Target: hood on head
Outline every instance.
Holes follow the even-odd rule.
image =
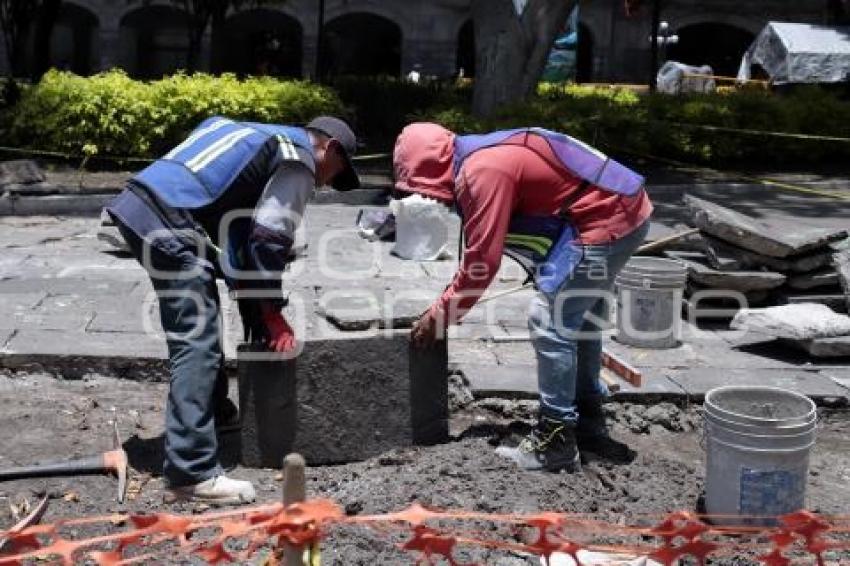
[[[449,204],[454,203],[454,133],[434,123],[414,123],[404,128],[396,141],[393,158],[395,185],[396,189],[410,193],[416,193]]]

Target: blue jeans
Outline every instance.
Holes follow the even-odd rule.
[[[191,485],[222,474],[223,470],[218,461],[218,450],[214,416],[216,405],[227,397],[227,377],[223,370],[224,357],[220,339],[220,301],[214,273],[187,258],[174,257],[150,245],[145,256],[143,239],[116,220],[116,225],[136,258],[148,271],[158,299],[161,322],[166,335],[170,364],[171,379],[166,409],[164,477],[169,486]]]
[[[601,360],[601,346],[600,329],[594,318],[606,320],[610,301],[604,297],[611,297],[615,277],[645,238],[649,228],[648,221],[628,235],[609,244],[584,246],[584,256],[574,271],[554,294],[538,293],[531,303],[528,322],[532,343],[536,352],[541,415],[563,422],[574,423],[578,420],[577,403],[598,401],[609,393],[599,379]]]

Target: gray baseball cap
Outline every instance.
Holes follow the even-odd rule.
[[[306,125],[306,128],[318,131],[338,141],[342,147],[346,165],[345,169],[334,177],[330,184],[334,189],[344,191],[361,188],[359,178],[352,165],[351,159],[356,152],[357,142],[354,132],[346,122],[338,118],[330,116],[319,116]]]

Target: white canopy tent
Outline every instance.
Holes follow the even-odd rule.
[[[749,80],[752,76],[754,66],[758,65],[764,69],[773,84],[804,83],[833,83],[850,81],[850,27],[836,27],[806,24],[769,22],[756,38],[743,57],[738,75],[739,80]]]

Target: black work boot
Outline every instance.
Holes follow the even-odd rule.
[[[580,471],[580,461],[574,433],[576,425],[555,420],[541,415],[536,427],[515,447],[501,446],[495,451],[499,455],[512,460],[520,467],[527,470],[545,470],[551,472],[557,472],[564,470],[570,473]]]
[[[577,406],[579,417],[575,433],[577,445],[580,452],[591,452],[602,458],[619,463],[628,463],[634,460],[635,452],[627,445],[614,439],[610,436],[602,403],[602,398],[578,401]]]

